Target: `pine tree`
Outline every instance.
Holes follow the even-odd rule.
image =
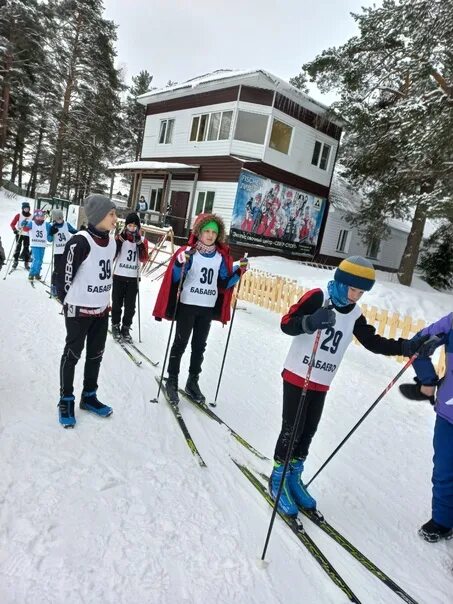
[[[426,241],[420,257],[419,267],[423,274],[426,282],[433,287],[440,290],[453,289],[453,223],[449,221],[442,224]]]
[[[132,84],[129,88],[127,97],[123,109],[123,127],[119,135],[119,154],[122,161],[135,161],[139,159],[141,152],[145,122],[145,107],[137,102],[137,97],[153,89],[151,85],[153,77],[148,71],[144,70],[137,75],[132,77]]]
[[[453,143],[453,56],[451,49],[453,30],[453,0],[384,0],[381,7],[363,8],[361,15],[353,15],[359,27],[359,34],[340,47],[329,49],[304,66],[301,83],[307,75],[323,91],[338,90],[341,99],[333,107],[347,121],[347,136],[340,155],[345,177],[367,196],[361,212],[353,219],[365,238],[385,236],[385,217],[394,217],[413,221],[398,273],[400,283],[410,285],[416,264],[426,218],[446,216],[451,210]]]

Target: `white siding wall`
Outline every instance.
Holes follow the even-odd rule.
[[[329,186],[335,158],[338,141],[279,111],[266,106],[242,102],[230,102],[148,116],[146,120],[142,153],[143,158],[157,158],[194,156],[194,164],[197,156],[220,156],[233,155],[260,159],[269,164],[325,186]],[[288,156],[268,147],[273,119],[269,119],[265,143],[263,145],[233,140],[237,115],[237,109],[272,116],[293,127],[293,133]],[[194,142],[189,140],[193,116],[203,113],[215,112],[234,109],[230,140]],[[332,147],[327,171],[311,165],[311,161],[316,140],[327,143]],[[158,144],[160,125],[162,119],[175,119],[172,141],[170,144]]]
[[[199,192],[206,192],[211,191],[215,193],[213,209],[213,212],[221,216],[225,223],[227,234],[229,231],[233,208],[237,187],[237,182],[198,181],[195,195],[195,199],[192,212],[191,225],[195,217],[196,203]],[[163,180],[143,180],[140,192],[149,202],[150,190],[153,188],[163,187]],[[171,187],[171,191],[186,191],[192,194],[193,185],[193,181],[184,181],[173,181]],[[189,197],[189,208],[191,201]]]
[[[362,242],[357,230],[346,221],[344,212],[334,209],[331,205],[329,212],[320,251],[320,255],[327,255],[339,258],[344,258],[353,255],[357,255],[366,256],[367,249],[367,245]],[[377,259],[370,259],[376,264],[390,268],[398,268],[406,243],[407,237],[407,233],[391,228],[391,235],[389,239],[382,241]],[[349,240],[349,245],[344,252],[337,251],[336,248],[340,232],[342,229],[350,231]]]
[[[300,176],[307,179],[325,186],[329,186],[333,169],[338,141],[283,113],[274,109],[273,116],[285,123],[293,127],[293,132],[288,155],[272,149],[268,145],[270,136],[271,128],[268,128],[268,134],[264,157],[264,162]],[[322,170],[316,167],[311,164],[315,142],[316,140],[327,143],[332,147],[327,170]]]
[[[217,112],[227,110],[234,110],[236,106],[236,101],[225,103],[147,116],[142,149],[142,157],[147,158],[189,156],[224,156],[230,154],[230,140],[194,142],[189,140],[192,121],[192,117],[204,113]],[[159,144],[158,140],[160,129],[160,124],[162,119],[175,119],[172,142],[168,144]]]

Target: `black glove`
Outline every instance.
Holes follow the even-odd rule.
[[[308,334],[312,334],[319,329],[325,329],[334,325],[336,321],[336,316],[334,311],[328,308],[320,308],[311,315],[306,316],[302,318],[302,327],[304,332]]]
[[[418,378],[414,378],[415,384],[402,384],[398,387],[401,393],[407,399],[416,401],[429,400],[430,404],[433,405],[435,404],[435,396],[429,396],[421,392],[421,384]]]
[[[54,222],[51,227],[50,230],[50,234],[53,235],[57,233],[58,231],[59,230],[56,222]]]
[[[15,228],[14,227],[13,231],[16,238],[16,241],[19,235],[19,231]]]
[[[420,358],[431,356],[439,344],[440,342],[440,338],[436,336],[431,336],[428,334],[422,335],[418,334],[409,340],[404,340],[402,343],[402,352],[403,356],[412,357],[416,352]]]
[[[139,230],[136,230],[134,234],[133,235],[133,242],[137,243],[138,244],[142,242],[141,238],[141,234]]]

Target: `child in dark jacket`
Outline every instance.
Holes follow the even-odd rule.
[[[429,542],[436,542],[442,539],[449,539],[453,537],[453,313],[450,313],[421,331],[422,335],[438,336],[437,346],[444,345],[446,356],[446,368],[445,375],[440,381],[430,358],[419,358],[413,364],[417,376],[416,384],[404,384],[400,386],[400,390],[405,397],[414,400],[427,399],[435,403],[436,418],[434,432],[433,445],[434,449],[432,483],[432,518],[419,529],[419,535]]]
[[[26,271],[30,269],[29,265],[30,257],[31,256],[29,242],[30,242],[29,235],[30,227],[21,227],[23,220],[31,220],[30,202],[22,202],[21,211],[17,214],[14,217],[10,224],[12,230],[13,230],[16,240],[16,245],[13,257],[13,263],[12,268],[15,269],[18,265],[19,259],[23,259]]]
[[[230,320],[231,297],[234,285],[239,281],[241,273],[247,269],[247,259],[242,259],[237,267],[233,267],[233,261],[228,248],[224,243],[225,231],[223,220],[215,214],[200,214],[195,222],[187,245],[180,248],[173,256],[166,271],[153,313],[156,319],[172,319],[176,303],[176,332],[171,351],[167,370],[168,376],[165,387],[167,396],[172,404],[179,404],[178,385],[181,359],[192,333],[189,375],[185,389],[188,395],[198,402],[204,402],[205,398],[199,387],[199,380],[208,336],[212,320],[217,320],[225,324]],[[177,298],[178,287],[182,278],[182,287],[179,300]]]
[[[73,226],[64,220],[63,210],[59,209],[52,209],[52,223],[50,227],[50,233],[49,240],[53,242],[53,272],[51,278],[51,295],[56,297],[57,293],[56,283],[63,271],[64,266],[63,265],[64,259],[63,255],[66,244],[74,234],[78,232]]]
[[[139,216],[135,213],[130,213],[125,220],[125,226],[121,233],[116,237],[117,249],[117,256],[113,278],[112,307],[112,336],[117,339],[121,337],[127,342],[132,342],[130,331],[135,312],[136,300],[138,292],[140,263],[148,261],[148,242],[140,231],[141,226]],[[121,317],[124,305],[124,312],[121,325]]]
[[[316,509],[316,501],[307,490],[302,481],[301,476],[311,443],[320,421],[327,393],[349,345],[354,335],[364,347],[375,354],[412,356],[416,352],[427,354],[422,345],[430,337],[417,335],[410,340],[385,338],[375,333],[375,328],[368,324],[357,303],[363,293],[373,287],[375,280],[375,271],[371,262],[359,256],[354,256],[342,261],[335,272],[334,279],[328,283],[326,290],[314,289],[306,292],[281,320],[281,330],[293,338],[283,369],[283,407],[282,428],[275,447],[273,471],[269,483],[270,494],[275,501],[282,480],[285,459],[287,455],[298,407],[301,399],[309,364],[318,330],[322,331],[305,398],[302,413],[287,472],[279,501],[279,511],[290,516],[296,516],[299,508]]]

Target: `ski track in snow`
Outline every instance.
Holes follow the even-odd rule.
[[[200,468],[191,454],[162,395],[158,405],[149,403],[157,388],[154,376],[161,373],[145,362],[138,369],[109,336],[101,370],[99,396],[115,410],[105,421],[77,409],[75,430],[62,430],[57,421],[59,359],[64,345],[64,317],[41,285],[31,288],[22,269],[3,279],[5,268],[0,275],[0,301],[4,327],[0,333],[0,454],[2,479],[0,483],[0,600],[1,604],[119,603],[183,604],[228,603],[340,604],[348,601],[277,517],[267,556],[271,564],[263,570],[256,563],[262,552],[271,509],[231,462],[229,454],[267,474],[272,464],[258,460],[231,438],[226,430],[183,401],[180,408],[195,442],[209,467]],[[448,604],[453,593],[452,542],[429,546],[416,535],[417,527],[430,516],[431,443],[434,415],[428,406],[403,400],[395,388],[380,404],[310,488],[328,520],[422,604]],[[254,446],[270,457],[281,425],[281,368],[290,340],[279,330],[279,315],[240,301],[237,311],[216,412]],[[356,346],[351,346],[326,403],[326,408],[305,469],[307,478],[316,470],[400,368],[393,360],[377,357]],[[390,604],[402,601],[306,519],[307,530],[364,604]],[[150,312],[160,283],[143,279],[141,293],[143,351],[156,360],[162,360],[170,324],[152,320]],[[212,324],[201,383],[208,397],[214,394],[228,329]],[[7,254],[13,239],[8,225],[20,204],[0,195],[1,238]],[[76,368],[76,398],[80,395],[83,361]],[[182,363],[181,386],[187,373],[188,353]],[[440,309],[432,302],[429,312],[437,318]],[[409,308],[412,290],[405,290]]]

